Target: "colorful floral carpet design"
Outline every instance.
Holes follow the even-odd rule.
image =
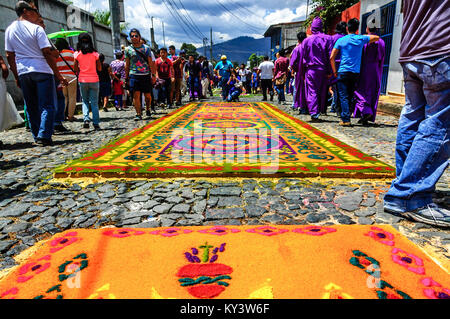
[[[345,144],[302,121],[288,115],[268,103],[194,103],[189,104],[114,141],[102,148],[68,164],[58,168],[55,173],[56,178],[75,177],[180,177],[245,177],[289,176],[317,177],[390,178],[394,176],[394,168]]]
[[[73,230],[58,234],[45,242],[41,242],[22,264],[11,271],[0,280],[0,298],[35,299],[130,299],[204,299],[208,298],[231,299],[344,299],[348,298],[363,299],[450,299],[450,275],[417,247],[389,226],[265,226],[229,226],[141,229],[110,228],[94,230]]]

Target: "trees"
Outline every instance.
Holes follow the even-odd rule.
[[[312,0],[312,7],[315,7],[315,10],[311,12],[309,16],[305,22],[305,26],[310,26],[313,19],[318,16],[322,19],[325,27],[325,34],[331,25],[338,15],[340,15],[343,11],[357,3],[358,3],[358,0]]]
[[[196,47],[192,44],[183,43],[180,49],[181,50],[185,50],[186,54],[186,56],[193,55],[196,60],[199,56],[198,52],[196,51]]]
[[[98,9],[93,13],[94,19],[97,22],[111,27],[111,14],[109,10],[100,10]],[[121,22],[120,27],[121,32],[128,28],[129,24],[127,23],[122,23]]]
[[[263,61],[264,56],[257,56],[254,52],[249,58],[250,64],[250,68],[252,69],[259,66]]]

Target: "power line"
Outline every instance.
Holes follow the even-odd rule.
[[[190,31],[196,36],[200,39],[203,40],[204,36],[196,30],[195,29],[195,28],[185,16],[182,12],[180,13],[181,10],[175,2],[174,0],[165,0],[170,4],[174,11],[185,24]]]
[[[238,16],[236,15],[226,7],[218,0],[216,0],[217,3],[230,14],[240,21],[248,26],[256,32],[260,32],[261,30],[249,24],[243,20]]]
[[[186,13],[187,16],[192,23],[192,24],[203,38],[207,38],[198,27],[192,19],[188,12],[187,11],[181,0],[178,0]]]
[[[180,18],[178,17],[177,16],[169,6],[167,2],[167,0],[162,0],[164,4],[168,10],[171,15],[179,26],[183,29],[184,32],[194,43],[195,41],[191,36],[189,32],[187,32],[182,21],[180,23]]]

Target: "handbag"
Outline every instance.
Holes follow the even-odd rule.
[[[275,84],[278,85],[283,85],[285,84],[287,79],[287,75],[285,74],[283,74],[283,75],[275,80]]]

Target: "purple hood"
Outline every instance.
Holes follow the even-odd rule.
[[[315,17],[313,21],[312,20],[311,29],[312,34],[321,33],[323,32],[323,23],[320,17]]]

